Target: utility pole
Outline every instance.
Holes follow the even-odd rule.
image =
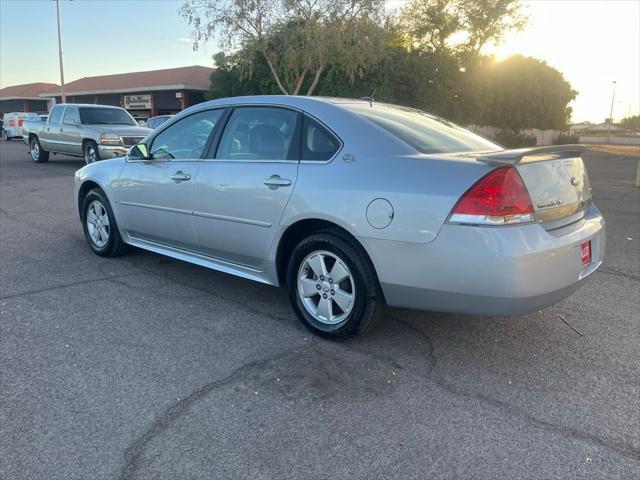
[[[57,24],[59,55],[60,78],[61,86],[61,97],[62,103],[66,103],[65,86],[64,79],[63,58],[61,37],[60,16],[60,0],[56,0]]]
[[[613,90],[611,104],[609,119],[608,126],[608,143],[611,143],[611,128],[613,121],[613,112],[615,97],[616,85],[616,81],[613,81]]]

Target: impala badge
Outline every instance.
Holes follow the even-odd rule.
[[[553,207],[561,205],[562,202],[559,200],[552,200],[550,201],[537,203],[536,206],[541,209],[544,208]]]
[[[577,187],[579,185],[580,181],[576,177],[572,177],[571,180],[571,185]]]

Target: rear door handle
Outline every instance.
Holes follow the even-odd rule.
[[[186,174],[179,170],[174,174],[170,177],[175,183],[179,183],[183,181],[189,181],[192,177],[188,174]]]
[[[280,187],[284,187],[292,185],[292,180],[282,178],[278,175],[273,175],[269,178],[262,182],[270,188],[274,190]]]

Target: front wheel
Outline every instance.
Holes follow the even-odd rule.
[[[86,141],[83,147],[84,158],[86,164],[90,164],[100,160],[100,156],[96,142],[90,141]]]
[[[92,189],[85,197],[82,203],[81,218],[86,240],[93,252],[104,257],[112,257],[120,255],[126,251],[126,246],[121,238],[111,206],[106,196],[102,190],[98,189]]]
[[[335,232],[328,231],[314,234],[301,241],[293,250],[287,271],[287,288],[290,301],[298,318],[305,327],[318,334],[334,339],[344,339],[361,333],[369,328],[382,309],[384,302],[374,269],[369,259],[359,246]]]
[[[34,135],[29,142],[30,148],[30,154],[33,161],[37,163],[43,163],[49,161],[49,152],[43,149],[42,148],[38,138]]]

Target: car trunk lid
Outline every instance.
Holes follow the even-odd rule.
[[[579,145],[566,145],[563,146],[538,147],[514,150],[507,150],[478,157],[478,161],[498,165],[512,165],[517,169],[531,197],[537,221],[547,230],[559,228],[582,219],[585,211],[591,201],[591,188],[587,172],[581,157],[584,147]]]

